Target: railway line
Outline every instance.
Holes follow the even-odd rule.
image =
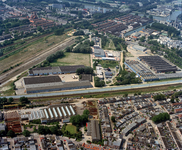
[[[54,33],[50,33],[48,34],[42,35],[38,37],[31,39],[24,40],[26,43],[22,45],[11,51],[10,51],[7,53],[1,56],[0,57],[0,58],[9,54],[16,51],[21,48],[31,43],[36,41],[37,40],[49,35],[50,35]],[[1,49],[4,48],[18,44],[24,41],[21,41],[10,45],[8,45],[6,46],[1,48]],[[27,41],[29,42],[26,42]]]
[[[27,70],[33,66],[38,64],[45,60],[48,56],[60,50],[64,50],[66,47],[71,45],[74,44],[75,40],[73,39],[76,37],[72,37],[70,38],[69,38],[47,49],[47,50],[40,53],[35,56],[34,56],[28,60],[25,61],[27,62],[23,64],[17,67],[16,67],[9,71],[5,73],[0,76],[0,84],[3,84],[4,83],[13,77],[14,77],[19,74]]]
[[[37,99],[53,98],[57,98],[69,96],[78,96],[89,95],[98,94],[102,94],[110,92],[114,93],[115,92],[125,92],[129,91],[131,92],[140,91],[148,89],[150,90],[158,88],[158,89],[162,89],[166,87],[175,86],[177,86],[182,85],[182,79],[178,79],[180,80],[170,81],[166,81],[153,83],[141,84],[132,85],[122,86],[109,87],[103,88],[94,88],[77,90],[63,91],[59,92],[45,93],[29,94],[25,95],[7,96],[6,96],[7,98],[12,97],[15,99],[18,99],[23,96],[27,97],[30,99]]]

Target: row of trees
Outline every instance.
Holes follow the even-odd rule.
[[[55,61],[56,59],[64,57],[64,52],[60,50],[61,51],[59,51],[54,54],[52,54],[45,59],[50,63]]]
[[[153,23],[151,26],[151,28],[158,30],[163,30],[168,31],[168,35],[171,36],[175,36],[173,37],[180,35],[180,31],[179,31],[173,27],[165,25],[166,24],[157,23]]]
[[[158,95],[154,95],[153,97],[155,101],[160,100],[165,100],[166,98],[164,94],[156,94]]]
[[[93,68],[89,67],[84,67],[86,68],[78,68],[76,71],[77,75],[84,74],[93,74]]]
[[[43,135],[47,134],[51,134],[62,135],[62,133],[60,129],[59,125],[53,126],[47,127],[49,126],[43,126],[39,125],[38,128],[38,130],[36,132]]]
[[[89,43],[89,46],[88,43],[83,42],[85,43],[81,43],[72,50],[74,53],[91,53],[92,51],[92,50]]]
[[[170,115],[167,113],[160,113],[160,114],[153,117],[152,116],[152,121],[156,123],[161,123],[159,122],[165,121],[170,119]]]

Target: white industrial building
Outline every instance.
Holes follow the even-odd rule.
[[[72,116],[77,114],[76,113],[73,106],[69,104],[61,104],[59,105],[52,105],[46,108],[45,108],[38,110],[37,109],[32,111],[28,114],[25,114],[21,115],[21,120],[27,120],[31,121],[40,119],[42,123],[45,123],[55,121],[61,121],[63,119],[68,119]]]

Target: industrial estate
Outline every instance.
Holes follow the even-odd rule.
[[[54,0],[2,0],[0,4],[0,125],[0,150],[119,150],[182,150],[182,144],[182,55],[182,25],[181,2],[170,0],[141,0],[137,1],[129,0],[114,1],[110,0],[70,0],[66,1]]]

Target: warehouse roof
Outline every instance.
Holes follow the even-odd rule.
[[[133,49],[141,51],[145,51],[147,48],[142,46],[136,45],[132,46]]]
[[[139,60],[140,59],[146,63],[155,70],[158,71],[162,72],[177,71],[177,70],[176,66],[173,66],[163,59],[161,57],[157,56],[139,56]]]
[[[73,66],[61,66],[59,67],[62,73],[63,72],[77,72],[75,71],[79,68],[83,68],[86,66],[82,65],[75,65]]]
[[[86,66],[82,65],[75,65],[73,66],[64,66],[50,67],[43,67],[31,69],[29,72],[29,74],[41,74],[52,73],[56,73],[63,72],[61,73],[68,72],[77,72],[75,71],[79,68],[82,68]]]
[[[33,91],[39,91],[55,89],[63,90],[68,89],[77,89],[87,87],[92,87],[91,83],[87,80],[83,81],[79,81],[71,82],[62,82],[51,84],[53,83],[46,83],[39,85],[41,84],[33,84],[26,86],[26,90],[27,92],[30,91],[28,92]]]
[[[58,76],[46,76],[44,77],[33,77],[29,78],[31,77],[28,78],[24,78],[24,81],[25,85],[34,84],[46,83],[61,82],[61,78]]]

